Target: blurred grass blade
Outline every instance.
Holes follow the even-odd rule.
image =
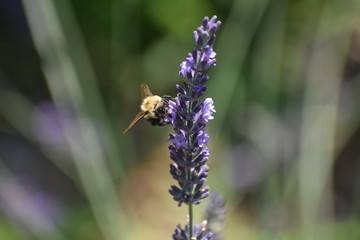
[[[354,29],[354,25],[348,23],[356,22],[359,6],[351,9],[348,7],[340,9],[347,3],[336,3],[336,1],[328,1],[324,5],[318,21],[318,26],[309,62],[309,67],[305,85],[305,90],[302,123],[302,132],[300,146],[300,152],[298,180],[300,205],[300,217],[303,228],[304,239],[319,239],[315,236],[323,236],[319,223],[328,222],[330,227],[333,218],[332,202],[331,175],[332,169],[335,158],[337,122],[339,107],[338,103],[340,94],[341,85],[341,81],[351,37]],[[325,229],[327,239],[333,239],[332,228],[331,227]],[[341,21],[345,15],[348,21]],[[354,21],[349,21],[352,17]]]
[[[54,151],[46,145],[39,141],[33,133],[32,118],[35,110],[37,110],[35,106],[31,103],[32,102],[15,89],[11,88],[6,90],[0,89],[0,115],[15,129],[24,137],[29,141],[39,146],[43,154],[50,160],[70,178],[78,185],[79,185],[77,177],[72,173],[75,172],[71,169],[71,165],[69,161],[64,161],[61,155]],[[16,106],[15,108],[12,106]]]
[[[118,160],[115,147],[108,148],[108,144],[114,144],[109,127],[98,92],[92,72],[86,60],[82,64],[83,69],[76,69],[80,65],[75,63],[75,59],[87,59],[84,51],[78,51],[78,56],[74,57],[69,49],[82,49],[82,43],[75,32],[71,37],[77,40],[69,42],[60,21],[54,0],[23,0],[24,7],[36,48],[42,60],[42,67],[49,88],[56,105],[61,115],[74,114],[75,122],[65,124],[64,129],[66,138],[69,144],[74,161],[84,190],[93,210],[95,217],[104,237],[108,239],[123,239],[126,227],[123,218],[123,213],[119,205],[115,186],[112,181],[112,173],[107,165],[109,157]],[[69,11],[62,13],[69,17],[68,21],[72,20],[70,8],[65,8],[67,1],[62,1],[62,11],[69,9]],[[99,132],[103,133],[101,137],[105,136],[106,140],[100,138]],[[76,22],[72,21],[71,25],[76,27]],[[77,45],[70,48],[70,44],[79,44]]]
[[[244,62],[246,55],[249,51],[251,42],[258,27],[269,1],[268,0],[242,1],[239,0],[234,2],[231,13],[224,23],[223,30],[218,33],[219,37],[218,44],[214,45],[218,52],[217,61],[218,67],[214,69],[213,78],[209,83],[209,91],[208,95],[214,99],[217,113],[214,119],[215,124],[223,127],[226,115],[230,111],[230,107],[232,98],[235,94],[239,97],[245,98],[246,90],[241,79],[240,74],[243,69]],[[240,107],[244,100],[238,102],[238,106]],[[249,20],[253,24],[247,24]],[[216,128],[220,131],[221,128]]]

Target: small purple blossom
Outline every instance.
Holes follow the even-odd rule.
[[[169,122],[169,123],[173,124],[176,114],[176,107],[177,103],[173,101],[169,101],[168,109],[167,111],[167,115],[165,117],[165,121]]]
[[[185,148],[187,147],[187,140],[183,133],[177,133],[175,134],[170,134],[169,139],[176,148],[176,149]]]
[[[206,227],[207,223],[206,219],[202,225],[195,225],[193,228],[192,219],[192,204],[200,204],[201,200],[209,196],[209,189],[206,185],[209,168],[206,164],[210,154],[208,147],[209,136],[206,132],[206,126],[209,120],[213,119],[213,113],[215,112],[214,103],[211,98],[202,99],[207,89],[206,84],[209,79],[208,72],[209,68],[216,65],[216,54],[212,48],[215,40],[215,32],[219,27],[221,23],[217,21],[217,17],[214,16],[209,20],[208,16],[203,19],[202,25],[194,33],[194,39],[197,46],[193,50],[180,65],[179,75],[183,78],[183,85],[176,85],[178,94],[169,104],[166,120],[173,126],[174,132],[169,135],[170,147],[169,145],[170,157],[174,162],[170,165],[170,173],[175,181],[177,181],[178,185],[171,185],[169,192],[180,207],[182,203],[189,205],[189,219],[183,230],[179,224],[175,229],[175,233],[172,236],[174,240],[207,240],[212,238],[213,234]]]
[[[198,132],[196,136],[196,139],[199,147],[203,147],[203,146],[208,144],[209,135],[205,133],[206,132],[202,130]]]
[[[212,239],[213,234],[207,230],[207,222],[205,219],[201,225],[195,225],[193,228],[193,235],[195,236],[190,238],[188,235],[189,230],[189,226],[190,225],[186,224],[184,229],[182,229],[181,225],[179,225],[176,227],[175,228],[173,236],[172,234],[173,240],[190,240],[188,239],[195,240],[208,240]]]
[[[213,100],[210,98],[206,98],[208,99],[205,99],[203,107],[203,117],[202,119],[206,122],[207,122],[215,117],[212,116],[213,112],[216,112],[213,105]]]

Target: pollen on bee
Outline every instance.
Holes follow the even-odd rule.
[[[147,112],[154,112],[158,106],[160,104],[157,104],[162,102],[162,98],[156,95],[152,96],[151,96],[144,99],[140,107],[142,111]]]

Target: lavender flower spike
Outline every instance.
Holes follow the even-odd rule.
[[[221,24],[214,15],[211,19],[204,17],[202,24],[194,33],[194,38],[196,45],[192,52],[188,54],[185,61],[180,64],[180,68],[179,74],[183,79],[183,86],[177,85],[178,94],[174,101],[170,101],[167,119],[173,126],[174,132],[169,135],[169,141],[173,144],[169,146],[171,160],[175,161],[170,166],[170,172],[174,179],[178,182],[178,186],[172,185],[169,191],[175,201],[177,201],[180,207],[182,203],[189,204],[199,204],[201,200],[209,196],[208,187],[205,186],[208,173],[208,166],[206,165],[210,152],[207,147],[209,136],[205,129],[207,122],[213,118],[214,108],[212,98],[201,99],[206,90],[205,84],[209,79],[208,71],[210,67],[215,66],[216,62],[215,58],[216,54],[212,49],[215,38],[215,33]]]
[[[175,233],[172,236],[174,240],[210,240],[214,234],[206,228],[207,221],[204,221],[202,225],[197,225],[193,226],[193,215],[192,204],[198,204],[209,195],[209,189],[205,186],[209,168],[206,164],[209,158],[210,152],[206,145],[208,144],[209,136],[206,132],[205,128],[209,120],[213,119],[214,108],[212,98],[201,99],[206,90],[205,83],[209,80],[208,69],[216,64],[215,53],[212,48],[215,40],[215,33],[221,24],[214,15],[210,20],[207,16],[203,20],[202,25],[194,33],[194,38],[196,45],[192,52],[187,55],[186,60],[181,63],[179,74],[183,79],[183,84],[176,86],[178,93],[176,97],[169,104],[167,116],[165,120],[172,124],[174,132],[169,135],[169,140],[172,144],[169,146],[170,154],[170,158],[175,162],[170,165],[170,172],[173,178],[177,181],[178,185],[171,185],[169,192],[180,207],[182,203],[188,204],[189,209],[188,222],[183,230],[179,224],[175,229]]]

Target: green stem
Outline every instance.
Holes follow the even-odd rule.
[[[190,203],[188,204],[189,208],[189,240],[191,240],[193,232],[193,210],[192,205],[194,204]]]

